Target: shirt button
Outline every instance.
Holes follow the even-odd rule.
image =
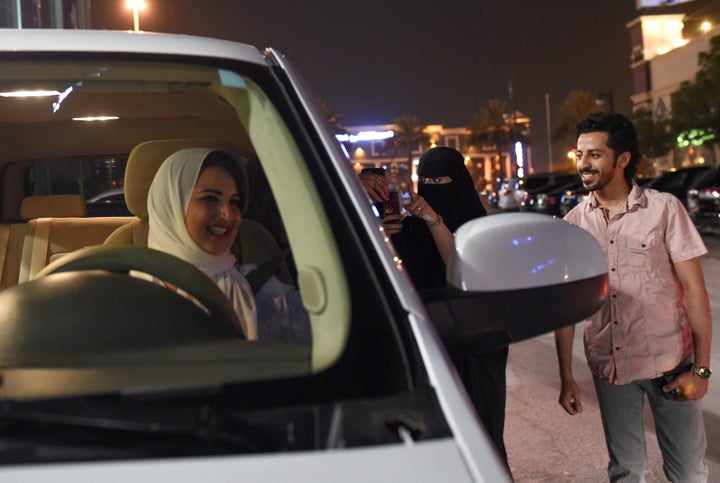
[[[612,294],[612,298],[616,298],[618,296],[616,294]]]
[[[614,272],[615,272],[615,268],[611,268],[611,271]]]
[[[613,323],[617,325],[618,323],[618,321],[614,321]]]
[[[609,243],[612,244],[615,242],[612,240],[610,240]]]
[[[618,351],[620,350],[620,347],[615,347],[615,350]]]
[[[646,247],[646,244],[642,244],[641,247],[644,248]]]

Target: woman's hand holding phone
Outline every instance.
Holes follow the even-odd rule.
[[[361,171],[360,178],[370,197],[377,202],[385,202],[389,200],[389,192],[387,179],[385,177],[383,168],[366,168]]]

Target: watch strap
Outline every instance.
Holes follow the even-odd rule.
[[[709,378],[712,373],[711,369],[707,367],[702,366],[698,366],[693,364],[690,370],[690,372],[700,377],[705,379]]]

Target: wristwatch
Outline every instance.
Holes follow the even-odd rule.
[[[693,364],[690,370],[690,372],[700,377],[701,378],[706,379],[710,377],[712,373],[711,369],[707,367],[697,366]]]

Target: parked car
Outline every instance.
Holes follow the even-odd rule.
[[[481,198],[485,200],[486,207],[491,208],[498,208],[499,198],[499,190],[502,183],[499,179],[494,182],[486,184],[483,190],[479,191]]]
[[[658,177],[645,186],[656,190],[673,194],[687,206],[687,192],[694,186],[694,182],[703,175],[715,169],[708,165],[700,165],[698,166],[686,167],[664,172]]]
[[[545,191],[540,192],[535,195],[535,211],[553,216],[562,216],[562,206],[563,196],[574,193],[583,188],[582,182],[578,175],[574,175],[571,180],[555,186],[547,188]]]
[[[562,193],[560,201],[560,216],[563,217],[577,205],[586,199],[589,193],[581,183],[578,185],[574,185],[573,187],[569,187]]]
[[[519,208],[522,194],[521,189],[521,179],[516,177],[512,178],[505,178],[498,189],[498,198],[497,207],[503,210],[510,211],[514,211]]]
[[[577,174],[569,173],[534,173],[525,177],[521,186],[521,194],[520,211],[537,211],[542,209],[538,202],[538,196],[565,184],[574,181]]]
[[[653,183],[654,183],[657,178],[655,177],[637,177],[635,180],[638,185],[643,187],[648,186],[649,186]]]
[[[471,221],[457,230],[448,266],[448,287],[419,293],[412,284],[346,155],[332,134],[312,92],[286,57],[276,50],[193,36],[101,31],[0,29],[0,142],[1,229],[6,237],[0,309],[0,472],[1,481],[343,481],[511,481],[509,474],[486,436],[445,349],[460,354],[507,344],[572,324],[596,312],[607,298],[607,267],[601,247],[589,233],[560,220],[528,212],[499,214]],[[257,291],[260,276],[280,275],[276,263],[288,262],[286,289],[300,298],[296,309],[309,318],[310,338],[243,339],[232,324],[233,308],[211,280],[191,264],[148,247],[147,191],[158,167],[172,152],[189,147],[211,148],[233,154],[247,173],[248,208],[275,206],[252,223],[243,218],[237,243],[238,263],[259,267],[246,275]],[[110,173],[101,160],[118,153],[127,157],[123,185],[126,204],[133,216],[83,217],[59,205],[75,205],[79,194],[107,184]],[[190,295],[193,300],[130,273],[150,274]]]
[[[708,229],[712,229],[720,227],[720,170],[716,169],[712,169],[699,177],[694,181],[693,185],[687,192],[686,204],[691,217],[698,228],[702,230]]]

